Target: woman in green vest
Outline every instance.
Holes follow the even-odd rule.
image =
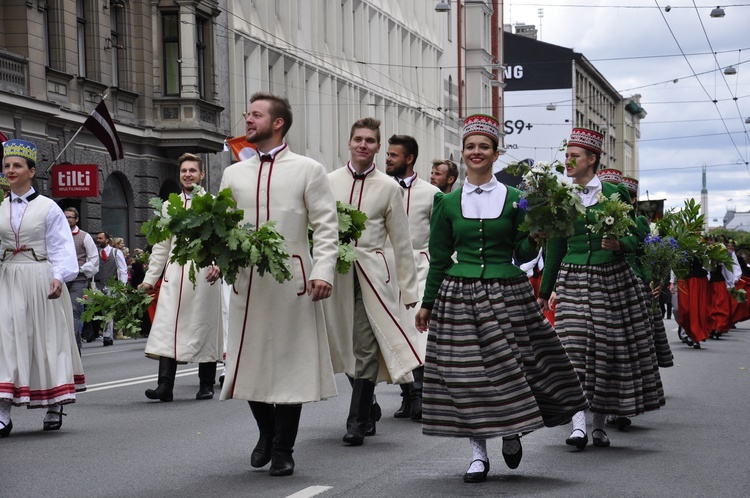
[[[617,239],[593,233],[589,227],[595,221],[595,211],[602,209],[599,193],[608,198],[616,191],[624,202],[631,203],[626,186],[602,182],[596,175],[601,156],[603,135],[588,129],[574,128],[566,152],[566,175],[583,188],[579,193],[586,210],[574,223],[575,234],[567,238],[552,238],[547,243],[548,255],[540,288],[539,304],[547,309],[550,293],[557,292],[555,327],[579,376],[593,413],[593,445],[603,447],[611,445],[604,428],[605,416],[629,417],[660,408],[665,401],[650,327],[649,312],[639,288],[639,282],[626,260],[626,256],[637,249],[638,239],[634,234]],[[585,412],[581,411],[573,417],[573,431],[565,443],[583,450],[588,442]]]
[[[520,191],[502,184],[493,176],[492,165],[497,158],[500,134],[499,123],[492,116],[474,115],[465,119],[462,152],[467,171],[464,186],[447,194],[436,193],[432,215],[429,250],[431,257],[424,298],[416,319],[416,327],[423,332],[429,328],[423,387],[423,433],[427,435],[469,438],[473,454],[471,463],[464,477],[466,483],[484,482],[490,468],[485,439],[503,437],[502,453],[507,466],[513,470],[519,465],[522,454],[520,435],[539,429],[568,423],[573,414],[588,407],[576,374],[554,329],[543,316],[525,272],[513,264],[514,258],[521,263],[537,256],[538,249],[528,233],[518,230],[526,214],[518,206]]]

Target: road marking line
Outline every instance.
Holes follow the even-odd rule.
[[[87,386],[87,390],[77,394],[89,393],[98,391],[147,383],[150,383],[158,379],[158,375],[148,375],[150,376],[145,376],[100,383]],[[198,372],[198,368],[187,369],[182,370],[175,375],[175,377],[182,377],[190,375],[193,375]]]
[[[286,498],[307,498],[315,496],[324,492],[328,490],[332,489],[332,486],[311,486],[302,490],[287,496]]]

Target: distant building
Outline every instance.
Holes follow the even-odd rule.
[[[561,158],[560,147],[573,127],[583,127],[599,131],[605,135],[601,166],[620,169],[625,176],[639,179],[638,141],[640,137],[640,120],[646,117],[646,111],[640,106],[640,95],[622,96],[606,79],[585,56],[571,49],[539,41],[528,35],[531,31],[529,25],[516,25],[516,35],[504,30],[503,35],[505,127],[505,146],[508,154],[502,159],[508,162],[528,158],[545,161]],[[520,27],[524,33],[517,32]]]
[[[727,209],[727,211],[723,219],[723,227],[728,230],[750,232],[750,212],[736,212],[733,208]]]

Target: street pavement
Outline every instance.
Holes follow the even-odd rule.
[[[269,477],[266,469],[253,469],[248,462],[258,433],[247,403],[235,400],[218,402],[218,393],[213,401],[195,401],[198,386],[197,365],[179,366],[173,403],[147,401],[142,391],[156,385],[157,362],[143,357],[145,340],[120,340],[106,349],[98,342],[84,345],[83,358],[89,389],[67,408],[61,431],[42,432],[43,411],[13,408],[14,429],[10,437],[0,440],[0,497],[308,497],[443,497],[466,496],[602,497],[750,497],[750,323],[741,324],[721,340],[708,340],[699,351],[678,342],[675,321],[667,320],[667,327],[676,366],[661,371],[668,402],[661,410],[636,417],[627,433],[608,428],[611,448],[588,447],[581,453],[563,443],[571,428],[564,427],[540,430],[522,438],[524,455],[519,469],[509,470],[502,460],[500,440],[487,442],[492,466],[487,483],[467,485],[461,481],[471,456],[468,440],[422,436],[419,423],[391,418],[400,403],[398,386],[380,385],[376,390],[384,414],[377,426],[377,434],[360,447],[347,447],[342,441],[351,390],[345,377],[337,376],[339,396],[331,400],[304,406],[295,454],[296,470],[291,477]]]

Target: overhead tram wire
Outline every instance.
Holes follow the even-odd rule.
[[[678,47],[690,69],[704,92],[710,101],[714,102],[716,111],[722,119],[722,123],[727,133],[739,156],[743,161],[747,167],[748,175],[750,175],[750,168],[746,159],[744,159],[742,154],[730,133],[725,120],[715,101],[702,83],[679,42],[666,17],[663,10],[659,5],[658,0],[654,0],[654,2],[659,8],[658,10],[673,39]]]

